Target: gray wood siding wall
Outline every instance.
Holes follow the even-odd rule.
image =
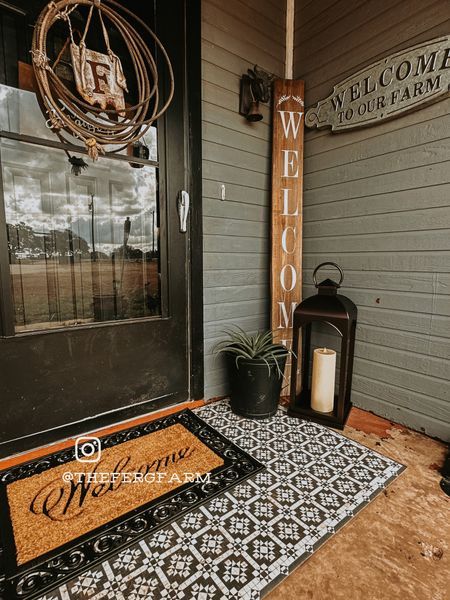
[[[345,271],[344,293],[353,299],[359,308],[353,399],[354,404],[447,441],[450,436],[450,139],[450,98],[403,117],[358,131],[333,134],[328,130],[306,132],[305,142],[304,213],[304,295],[312,295],[312,269],[322,261],[337,261]],[[450,32],[450,2],[446,0],[321,0],[298,0],[295,29],[295,76],[306,81],[306,105],[310,106],[330,93],[334,84],[387,54]],[[329,337],[322,335],[319,343],[329,343]]]
[[[269,238],[271,147],[271,117],[269,107],[263,106],[264,121],[251,124],[238,114],[240,76],[256,64],[260,67],[279,76],[284,74],[285,48],[285,2],[274,0],[202,0],[202,52],[203,170],[204,284],[205,356],[205,399],[228,393],[223,362],[212,355],[213,347],[223,335],[223,329],[236,324],[249,331],[267,327],[269,323]],[[221,184],[226,185],[226,200],[221,201]]]

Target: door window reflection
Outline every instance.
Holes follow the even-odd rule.
[[[3,138],[1,149],[2,172],[16,332],[82,325],[87,323],[156,316],[161,315],[161,295],[158,186],[157,168],[152,166],[133,168],[128,162],[104,158],[95,163],[88,161],[88,167],[78,175],[73,174],[66,153],[62,150],[38,146]],[[152,132],[147,140],[152,158],[156,156],[156,129],[152,128]]]

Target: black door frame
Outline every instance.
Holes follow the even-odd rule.
[[[189,387],[187,400],[202,400],[204,393],[203,272],[202,185],[201,86],[201,0],[183,0],[185,36],[184,95],[185,110],[184,114],[186,135],[185,144],[185,184],[191,198],[189,220],[189,239],[187,273],[189,278],[188,301],[188,336],[190,348],[188,353],[189,367]],[[116,424],[174,404],[173,398],[155,399],[148,403],[126,407],[49,430],[26,436],[0,445],[0,459],[7,456],[91,431]]]
[[[203,292],[203,217],[202,204],[203,200],[202,185],[202,103],[201,80],[201,0],[185,0],[186,49],[187,49],[185,74],[189,74],[187,78],[187,106],[186,117],[189,121],[186,128],[189,133],[188,147],[186,152],[188,162],[186,170],[190,178],[186,183],[191,195],[190,238],[190,334],[191,351],[190,382],[190,396],[192,400],[204,399],[204,335]]]

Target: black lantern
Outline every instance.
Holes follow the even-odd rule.
[[[343,281],[343,270],[334,263],[325,262],[319,265],[314,271],[313,278],[318,294],[310,297],[303,301],[295,310],[293,320],[293,350],[290,401],[288,415],[309,419],[327,425],[343,429],[351,407],[351,391],[357,312],[355,304],[348,298],[337,293]],[[311,354],[311,333],[313,323],[326,323],[335,329],[341,336],[341,341],[338,394],[334,396],[333,410],[329,412],[318,412],[312,409],[311,402],[310,374]],[[339,284],[327,278],[318,285],[316,277],[318,270],[327,265],[335,267],[340,271],[340,279]],[[297,394],[297,379],[295,375],[298,370],[298,359],[297,355],[299,347],[300,329],[304,331],[301,382],[301,390]]]

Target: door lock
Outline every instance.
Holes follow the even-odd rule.
[[[179,193],[178,200],[178,211],[180,222],[180,233],[187,233],[187,222],[190,206],[190,200],[189,193],[183,190]]]

